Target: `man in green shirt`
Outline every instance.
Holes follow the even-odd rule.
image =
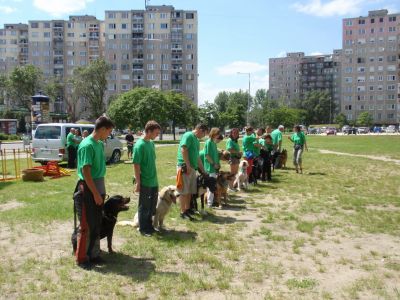
[[[147,122],[145,126],[145,133],[144,137],[138,140],[135,145],[133,151],[133,160],[136,183],[136,187],[135,192],[139,193],[138,213],[139,225],[139,230],[142,235],[147,236],[151,236],[155,231],[152,224],[152,216],[155,215],[158,196],[158,183],[156,165],[155,160],[156,162],[155,146],[152,140],[153,140],[159,135],[161,128],[157,122],[152,120]]]
[[[68,163],[67,167],[70,168],[75,168],[75,164],[77,149],[75,141],[75,128],[71,128],[70,131],[67,136],[67,145],[66,145],[68,153]]]
[[[78,265],[84,268],[88,268],[97,263],[101,263],[100,252],[100,235],[103,205],[106,192],[104,179],[106,171],[104,152],[103,140],[107,139],[114,127],[113,123],[108,117],[102,116],[97,119],[95,123],[95,128],[92,134],[83,140],[78,147],[78,163],[77,172],[79,179],[75,191],[80,193],[81,197],[74,197],[74,205],[79,217],[80,222],[76,255]]]
[[[273,162],[276,168],[279,166],[279,160],[278,158],[280,153],[282,149],[282,132],[284,131],[284,127],[283,125],[279,125],[278,128],[273,131],[272,132],[271,134],[273,146]]]
[[[199,140],[205,136],[208,132],[208,127],[203,124],[198,124],[193,131],[187,132],[181,138],[177,154],[177,182],[182,182],[182,186],[177,185],[177,189],[180,194],[181,218],[193,220],[189,212],[191,199],[192,195],[197,193],[197,183],[196,170],[205,173],[202,161],[199,156],[200,145]]]

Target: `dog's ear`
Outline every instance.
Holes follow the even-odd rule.
[[[161,198],[164,198],[167,191],[169,190],[168,187],[164,187],[164,189],[163,187],[159,193],[159,197]]]

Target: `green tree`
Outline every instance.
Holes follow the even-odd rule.
[[[64,84],[59,78],[53,77],[46,80],[43,88],[45,95],[47,95],[50,99],[50,101],[54,101],[59,97],[63,97],[64,91]]]
[[[43,75],[42,71],[38,68],[32,65],[27,65],[25,66],[19,66],[14,69],[9,76],[10,90],[12,99],[18,104],[29,110],[31,109],[31,96],[35,95],[39,91],[43,84]]]
[[[175,127],[178,126],[187,127],[191,125],[195,125],[195,123],[198,117],[198,110],[195,104],[188,98],[184,95],[180,93],[172,92],[168,92],[165,94],[166,98],[166,118],[169,123],[170,121],[172,126],[172,130],[174,141],[175,139]]]
[[[357,125],[362,126],[370,127],[373,123],[373,117],[367,112],[363,112],[361,113],[360,113],[357,119]]]
[[[340,129],[341,128],[348,123],[346,116],[342,113],[339,113],[335,118],[335,123],[339,125]]]
[[[300,124],[304,123],[304,120],[307,114],[305,110],[290,108],[286,106],[283,106],[278,108],[272,109],[268,115],[268,116],[267,120],[268,124],[274,127],[278,127],[279,125],[283,125],[286,127],[291,128],[293,125]]]
[[[89,104],[90,112],[90,118],[94,119],[103,114],[105,110],[105,103],[104,98],[107,87],[107,75],[111,69],[111,66],[103,59],[97,59],[89,64],[88,66],[76,68],[70,81],[73,90],[73,94],[72,98],[68,99],[70,107],[75,106],[77,99],[82,99]]]
[[[308,93],[305,96],[302,100],[297,102],[296,107],[300,109],[304,109],[307,113],[306,123],[311,124],[328,124],[331,120],[331,115],[335,110],[335,105],[331,98],[331,96],[328,92],[324,91],[319,91],[315,90]]]
[[[4,74],[0,74],[0,103],[1,105],[6,104],[10,94],[10,85],[9,81],[8,76]]]
[[[199,121],[202,123],[207,124],[209,128],[214,127],[219,127],[220,123],[220,114],[218,110],[218,106],[216,104],[207,102],[205,103],[199,107]]]

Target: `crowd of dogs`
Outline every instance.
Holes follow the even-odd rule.
[[[217,178],[211,177],[206,174],[199,174],[197,177],[197,194],[192,196],[191,207],[194,211],[198,211],[198,204],[197,199],[200,198],[201,202],[201,210],[205,206],[208,192],[214,193],[214,206],[218,207],[228,205],[228,190],[229,182],[234,179],[233,185],[240,191],[249,187],[249,177],[247,173],[248,163],[244,158],[239,164],[239,170],[237,174],[232,174],[228,171],[224,171],[220,170],[217,175]],[[115,225],[128,226],[132,226],[138,228],[139,224],[137,211],[132,221],[121,221],[117,223],[118,214],[129,209],[128,203],[130,202],[130,198],[116,195],[109,198],[104,205],[100,235],[100,239],[107,237],[107,244],[109,253],[113,253],[112,240]],[[153,226],[156,230],[160,231],[164,230],[164,220],[171,208],[172,204],[176,204],[179,194],[175,186],[169,185],[161,189],[159,193],[156,208],[156,212],[153,218]],[[284,149],[281,153],[279,159],[282,167],[285,168],[287,157],[287,151]],[[74,253],[76,252],[77,244],[77,232],[75,231],[72,235],[71,239]],[[228,151],[219,151],[221,161],[228,161],[230,157]],[[258,178],[258,165],[253,165],[253,173],[249,175]],[[251,182],[257,185],[257,179]]]

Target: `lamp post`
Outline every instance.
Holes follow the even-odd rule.
[[[249,73],[243,72],[237,72],[237,74],[242,75],[248,75],[248,99],[246,115],[246,121],[247,127],[249,124],[249,118],[250,102],[250,87],[251,77],[251,73],[247,72]]]

